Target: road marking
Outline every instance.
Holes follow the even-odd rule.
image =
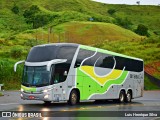
[[[9,105],[20,104],[18,103],[8,103],[4,104],[0,104],[1,105]]]

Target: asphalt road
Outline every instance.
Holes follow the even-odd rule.
[[[82,120],[80,119],[87,120],[97,120],[97,118],[103,120],[109,119],[112,120],[128,120],[128,119],[132,120],[136,119],[141,120],[160,120],[160,117],[156,117],[155,115],[152,117],[126,117],[107,117],[103,114],[107,114],[106,111],[113,111],[110,113],[112,116],[116,116],[117,112],[116,111],[122,112],[123,111],[129,112],[134,111],[138,114],[137,111],[142,111],[140,112],[149,111],[160,111],[160,91],[145,91],[143,97],[132,100],[132,103],[119,104],[112,101],[95,102],[91,101],[86,102],[82,102],[78,105],[74,106],[69,106],[68,104],[64,103],[53,103],[49,105],[45,105],[43,102],[39,101],[33,101],[21,100],[19,91],[4,91],[3,94],[5,95],[0,97],[0,111],[29,111],[53,111],[49,114],[55,113],[53,114],[59,116],[54,118],[57,120],[57,119],[76,120]],[[41,120],[48,120],[53,119],[53,117],[51,118],[47,117],[39,118],[32,118],[34,117],[26,118],[2,118],[1,116],[0,120],[4,120],[8,119],[15,120],[19,120],[23,119],[28,120],[36,120],[34,119]],[[100,117],[96,116],[96,114],[101,114],[104,116]],[[85,117],[84,113],[88,115],[89,117]],[[77,116],[77,113],[79,117],[74,117]],[[90,117],[92,116],[94,116],[95,117]],[[46,114],[48,113],[43,113]]]

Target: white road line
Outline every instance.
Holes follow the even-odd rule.
[[[4,104],[0,104],[1,105],[10,105],[19,104],[21,103],[8,103]]]

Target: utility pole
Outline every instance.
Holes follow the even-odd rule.
[[[48,30],[48,43],[50,43],[50,36],[52,32],[52,26],[50,26]]]

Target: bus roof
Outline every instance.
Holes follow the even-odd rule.
[[[85,45],[78,44],[74,43],[54,43],[50,44],[46,44],[34,46],[35,47],[51,46],[55,46],[53,45],[58,46],[69,46],[78,47],[78,46],[83,49],[91,50],[92,51],[96,51],[97,48],[97,51],[101,53],[105,53],[108,54],[122,57],[127,58],[138,60],[143,61],[143,59],[138,58],[129,56],[122,54],[118,53],[103,49],[93,47]]]
[[[49,44],[44,44],[35,46],[33,47],[37,47],[50,46],[70,46],[77,47],[81,44],[69,43],[53,43]]]

